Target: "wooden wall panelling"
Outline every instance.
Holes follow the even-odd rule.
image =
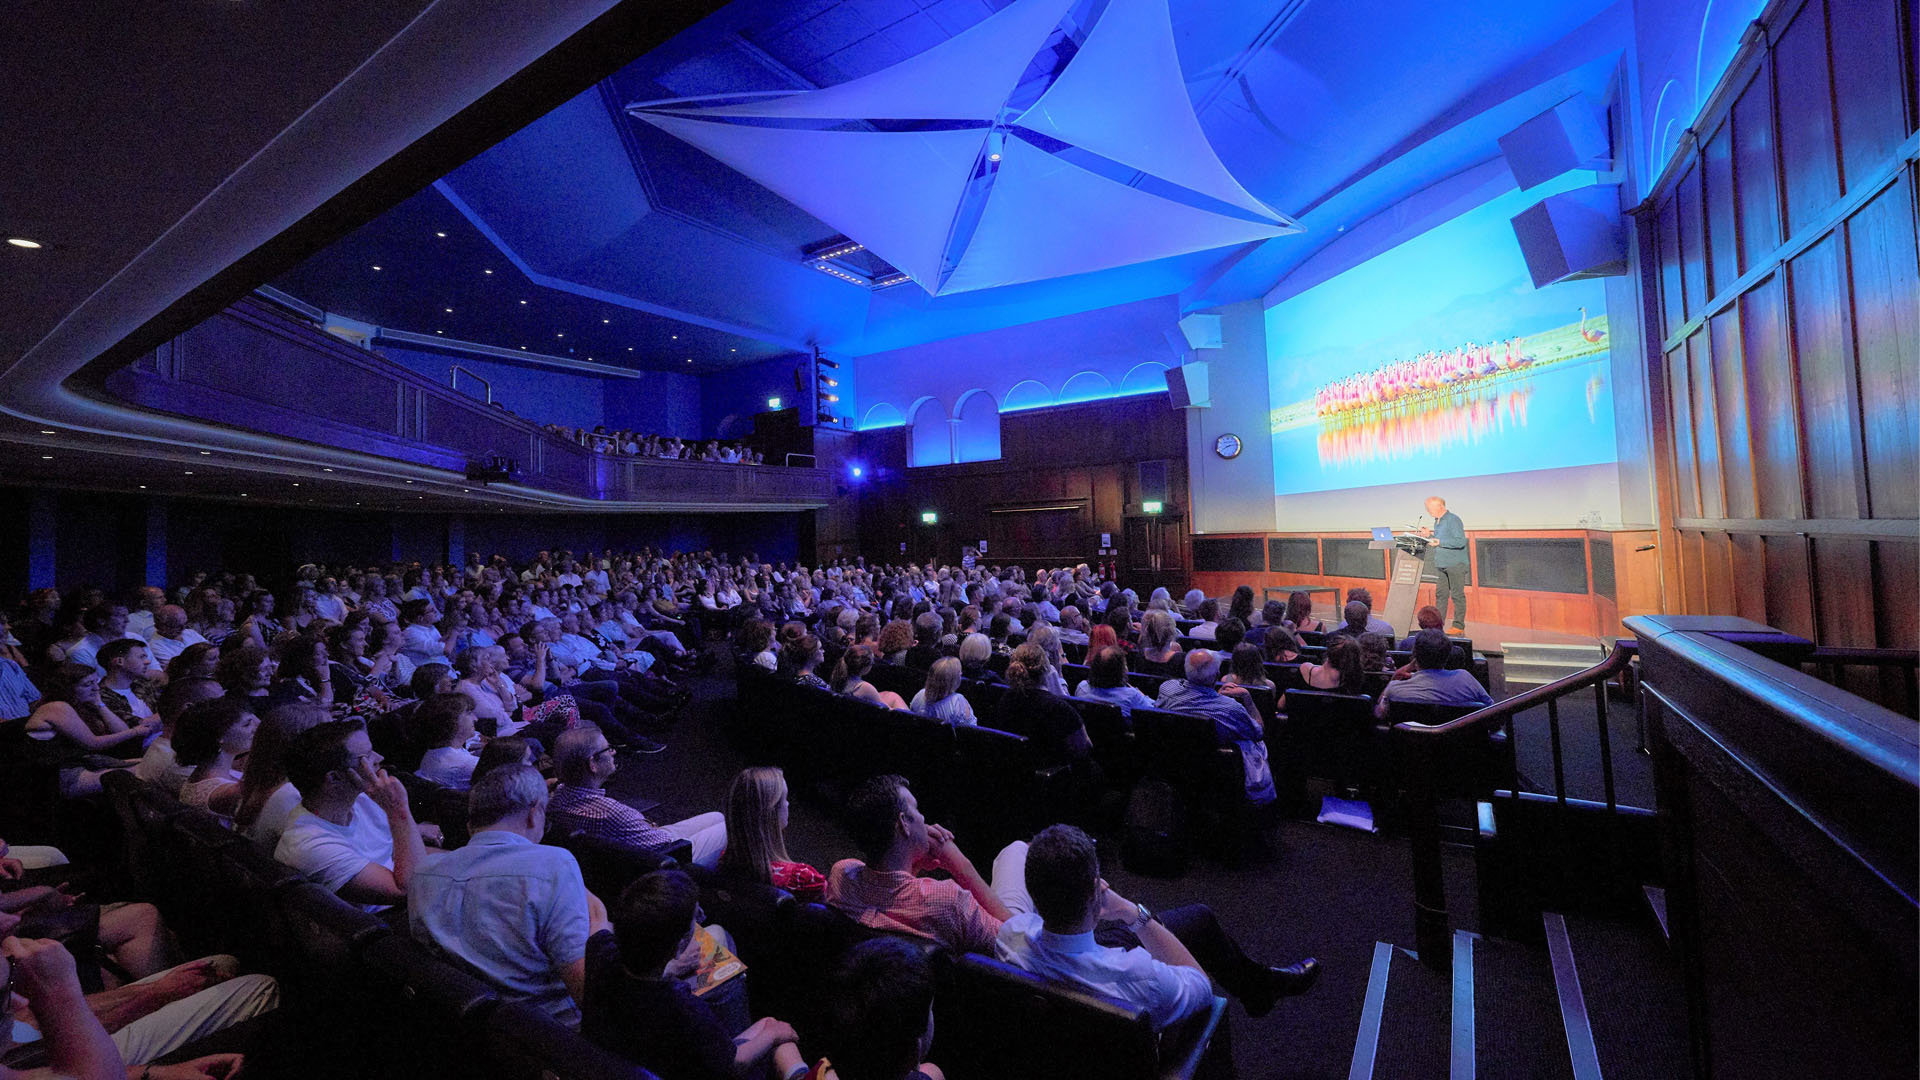
[[[1849,353],[1838,235],[1829,235],[1790,262],[1790,305],[1805,438],[1805,458],[1810,516],[1817,518],[1861,518],[1865,500],[1855,379]]]
[[[1737,100],[1732,110],[1734,146],[1734,185],[1738,205],[1740,268],[1742,273],[1763,261],[1781,241],[1779,213],[1780,201],[1778,172],[1775,167],[1776,141],[1773,128],[1772,85],[1768,67],[1764,65]]]
[[[1707,297],[1705,214],[1700,170],[1697,165],[1686,169],[1676,186],[1679,205],[1679,250],[1682,264],[1681,275],[1685,301],[1684,306],[1685,316],[1690,319],[1702,313]]]
[[[1829,0],[1834,86],[1843,183],[1848,191],[1877,171],[1894,152],[1909,130],[1902,84],[1898,0]]]
[[[1823,0],[1809,0],[1782,32],[1775,47],[1776,109],[1785,193],[1786,236],[1794,236],[1832,204],[1840,194],[1829,71],[1825,10]]]
[[[1813,584],[1819,641],[1835,645],[1872,646],[1876,631],[1874,594],[1870,542],[1863,539],[1823,536],[1812,539]]]
[[[1808,539],[1801,535],[1767,535],[1762,537],[1765,561],[1765,595],[1767,611],[1767,624],[1778,629],[1819,641],[1815,617],[1813,589]]]
[[[1920,518],[1920,355],[1920,255],[1916,251],[1914,191],[1909,176],[1902,176],[1847,221],[1846,233],[1853,306],[1852,311],[1869,515],[1878,518]]]
[[[1920,593],[1920,541],[1881,540],[1873,542],[1874,593],[1877,611],[1878,641],[1882,647],[1920,649]]]
[[[1702,614],[1708,611],[1705,605],[1704,563],[1702,549],[1703,544],[1701,534],[1697,531],[1687,530],[1680,533],[1683,612],[1687,614]]]
[[[1733,122],[1729,115],[1707,140],[1702,149],[1705,190],[1705,217],[1707,232],[1708,295],[1716,295],[1739,277],[1739,250],[1736,226],[1738,208],[1733,185]]]
[[[1709,323],[1715,403],[1724,486],[1723,498],[1727,517],[1737,519],[1757,517],[1752,443],[1747,405],[1746,377],[1739,323],[1739,306],[1733,305],[1716,314]]]
[[[1734,584],[1733,613],[1756,622],[1766,623],[1768,582],[1764,538],[1757,534],[1746,533],[1730,535],[1731,576]]]
[[[1787,346],[1782,275],[1773,273],[1740,296],[1741,350],[1747,395],[1747,417],[1753,454],[1751,466],[1758,504],[1755,517],[1774,519],[1798,518],[1804,514],[1805,498],[1800,463],[1800,418],[1792,360]]]
[[[1710,531],[1702,533],[1702,573],[1707,613],[1733,612],[1737,608],[1736,593],[1739,587],[1735,579],[1728,534],[1720,531]]]
[[[1670,194],[1659,206],[1655,220],[1657,280],[1662,318],[1662,333],[1646,335],[1653,341],[1663,340],[1675,333],[1685,320],[1684,290],[1681,279],[1679,227],[1679,204],[1676,196]]]
[[[1703,327],[1688,337],[1686,344],[1688,362],[1693,434],[1698,464],[1699,517],[1718,518],[1726,516],[1721,446],[1713,364],[1707,330]]]
[[[1661,573],[1658,544],[1658,532],[1650,531],[1612,532],[1616,584],[1616,595],[1620,618],[1631,615],[1657,613],[1664,610],[1660,585]]]
[[[1693,428],[1690,366],[1687,356],[1690,345],[1683,344],[1666,354],[1667,380],[1674,481],[1675,517],[1696,518],[1702,516],[1699,482],[1700,465]]]

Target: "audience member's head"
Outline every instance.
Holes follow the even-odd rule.
[[[474,831],[490,828],[505,828],[535,840],[543,834],[548,796],[547,785],[536,769],[526,765],[510,764],[492,770],[472,783],[469,794],[468,825]]]
[[[552,753],[555,771],[562,783],[574,786],[598,786],[614,771],[615,757],[602,731],[596,724],[585,723],[563,731],[556,737]]]
[[[1125,652],[1116,646],[1105,646],[1092,653],[1089,658],[1089,680],[1095,688],[1114,689],[1128,684]]]
[[[1162,652],[1177,647],[1175,620],[1170,613],[1162,611],[1150,611],[1143,617],[1140,645],[1143,651]]]
[[[170,732],[184,710],[196,703],[220,697],[223,692],[216,680],[202,678],[184,677],[178,680],[169,681],[161,693],[155,707],[162,720],[164,730]]]
[[[1239,620],[1244,624],[1251,623],[1253,617],[1255,594],[1251,587],[1245,584],[1236,587],[1229,601],[1227,616]]]
[[[183,766],[197,766],[214,761],[223,750],[235,755],[245,753],[250,747],[258,722],[252,701],[243,697],[216,697],[193,705],[184,710],[176,724],[172,742],[177,763]]]
[[[122,638],[106,642],[96,653],[96,665],[109,676],[123,676],[129,679],[139,679],[149,674],[150,662],[147,643],[134,639]]]
[[[1044,651],[1036,643],[1026,642],[1013,649],[1005,674],[1008,687],[1015,690],[1039,689],[1048,665]]]
[[[659,974],[682,948],[694,931],[699,904],[699,888],[686,873],[676,870],[657,870],[638,877],[618,897],[609,916],[622,963],[634,973],[650,976]]]
[[[962,678],[962,665],[959,659],[952,657],[941,657],[935,661],[929,670],[924,689],[924,704],[929,706],[957,692]]]
[[[1415,613],[1416,623],[1419,628],[1423,630],[1429,629],[1440,630],[1444,628],[1443,617],[1440,611],[1436,606],[1430,604],[1421,606]]]
[[[770,648],[773,638],[773,627],[771,623],[757,619],[750,619],[743,624],[736,635],[737,643],[740,651],[750,658]]]
[[[1358,641],[1354,637],[1342,636],[1332,640],[1327,647],[1326,664],[1339,674],[1338,688],[1354,693],[1362,692],[1364,685],[1364,674],[1363,657]]]
[[[1184,666],[1185,679],[1197,685],[1211,686],[1218,682],[1220,673],[1219,655],[1211,650],[1203,649],[1194,649],[1186,654]]]
[[[1361,651],[1363,668],[1367,671],[1378,672],[1390,667],[1388,639],[1379,633],[1364,633],[1359,635],[1356,640]]]
[[[1453,646],[1442,628],[1434,627],[1420,630],[1413,638],[1411,649],[1414,661],[1421,671],[1446,670],[1451,658]]]
[[[878,652],[883,656],[892,657],[903,653],[912,648],[916,640],[913,624],[903,619],[894,619],[886,623],[879,633],[877,641]]]
[[[264,693],[276,667],[266,649],[250,644],[243,644],[236,647],[226,647],[221,650],[215,676],[228,695],[252,695]]]
[[[242,828],[250,828],[273,795],[287,782],[286,761],[291,746],[301,734],[331,721],[331,713],[324,707],[312,702],[294,702],[271,709],[262,717],[254,735],[242,778],[239,806],[235,813],[236,823]]]
[[[1286,605],[1284,621],[1296,628],[1313,620],[1313,609],[1310,591],[1297,589],[1290,592]]]
[[[1025,863],[1027,892],[1048,930],[1061,934],[1082,933],[1082,926],[1092,915],[1099,900],[1100,874],[1098,854],[1093,840],[1081,830],[1071,825],[1057,824],[1040,831],[1030,842]]]
[[[408,734],[414,744],[425,749],[465,745],[473,736],[475,715],[473,699],[458,693],[437,693],[423,700],[408,719]]]
[[[921,645],[933,645],[942,634],[943,622],[940,616],[928,610],[918,615],[913,619],[913,630],[916,642]]]
[[[916,801],[904,777],[885,773],[866,781],[849,796],[847,806],[847,828],[854,842],[869,862],[878,862],[898,845],[905,845],[914,855],[924,851],[927,843],[925,819],[919,814]]]
[[[917,947],[897,938],[880,937],[856,944],[831,968],[820,991],[824,1007],[822,1043],[840,1080],[903,1080],[918,1069],[932,1040],[934,981],[930,963]]]
[[[1301,643],[1293,630],[1283,623],[1272,623],[1268,625],[1262,640],[1262,644],[1269,659],[1276,661],[1288,661],[1297,657],[1301,648]]]
[[[985,665],[992,655],[992,643],[986,635],[975,633],[962,638],[959,649],[959,659],[963,667],[975,668]]]
[[[455,684],[453,672],[449,665],[442,663],[428,663],[417,666],[410,678],[408,688],[412,697],[423,701],[437,694],[453,692]]]
[[[1345,622],[1343,631],[1356,636],[1365,633],[1368,621],[1371,613],[1368,605],[1358,600],[1350,600],[1344,607],[1343,615]]]
[[[782,771],[776,767],[752,767],[738,773],[728,787],[725,809],[727,844],[717,869],[724,876],[771,885],[771,864],[790,861],[784,843],[784,831],[788,822],[788,789]]]
[[[1374,604],[1373,598],[1369,589],[1365,587],[1352,587],[1347,592],[1347,601],[1352,602],[1357,601],[1365,605],[1371,610]]]
[[[284,756],[284,768],[289,780],[309,805],[330,794],[335,787],[354,787],[351,772],[357,764],[357,756],[349,744],[356,735],[365,740],[365,727],[357,720],[326,722],[301,733],[293,739]],[[377,767],[379,756],[369,749],[371,764]]]
[[[1245,639],[1247,631],[1246,624],[1239,618],[1230,617],[1221,621],[1216,628],[1215,643],[1218,651],[1229,654]]]
[[[475,785],[490,772],[511,765],[535,766],[533,743],[525,738],[515,737],[503,737],[489,740],[478,755],[478,760],[469,782]]]
[[[1231,669],[1236,681],[1243,685],[1263,685],[1266,679],[1264,664],[1265,656],[1260,646],[1242,641],[1231,650]]]

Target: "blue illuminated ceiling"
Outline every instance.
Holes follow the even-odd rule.
[[[932,298],[912,284],[876,292],[810,268],[802,253],[838,233],[722,163],[622,112],[630,102],[746,91],[808,89],[873,73],[947,39],[1006,5],[987,0],[740,0],[635,62],[274,283],[324,309],[394,329],[651,369],[707,372],[817,345],[856,355],[1174,294],[1188,310],[1260,296],[1346,231],[1426,188],[1497,157],[1496,137],[1575,92],[1602,100],[1631,26],[1627,0],[1485,0],[1460,6],[1401,0],[1175,0],[1171,10],[1181,67],[1201,126],[1226,167],[1256,198],[1305,224],[1307,233],[1071,277]]]

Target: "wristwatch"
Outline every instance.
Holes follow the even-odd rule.
[[[1128,931],[1136,931],[1148,923],[1156,920],[1155,914],[1143,903],[1136,902],[1135,906],[1137,914],[1136,919],[1128,927]]]

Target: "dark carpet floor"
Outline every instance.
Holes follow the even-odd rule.
[[[1325,970],[1318,987],[1256,1021],[1235,1005],[1228,1013],[1238,1074],[1248,1078],[1338,1078],[1347,1074],[1362,1005],[1373,943],[1383,940],[1410,948],[1414,945],[1410,855],[1405,839],[1298,821],[1284,821],[1271,830],[1265,855],[1236,870],[1199,857],[1178,881],[1135,876],[1116,864],[1102,868],[1113,888],[1156,909],[1200,900],[1209,904],[1252,957],[1283,964],[1310,955],[1319,958]],[[732,670],[724,660],[719,670],[695,683],[696,699],[666,738],[670,750],[655,756],[626,755],[609,788],[619,796],[661,800],[655,820],[721,807],[727,781],[749,761],[725,737],[733,693]],[[858,854],[838,822],[838,808],[796,796],[787,837],[791,856],[824,869],[837,859]],[[1447,857],[1448,891],[1455,926],[1475,929],[1472,863],[1468,851],[1450,849]],[[970,848],[962,835],[961,843],[978,865],[986,866],[994,853]]]

